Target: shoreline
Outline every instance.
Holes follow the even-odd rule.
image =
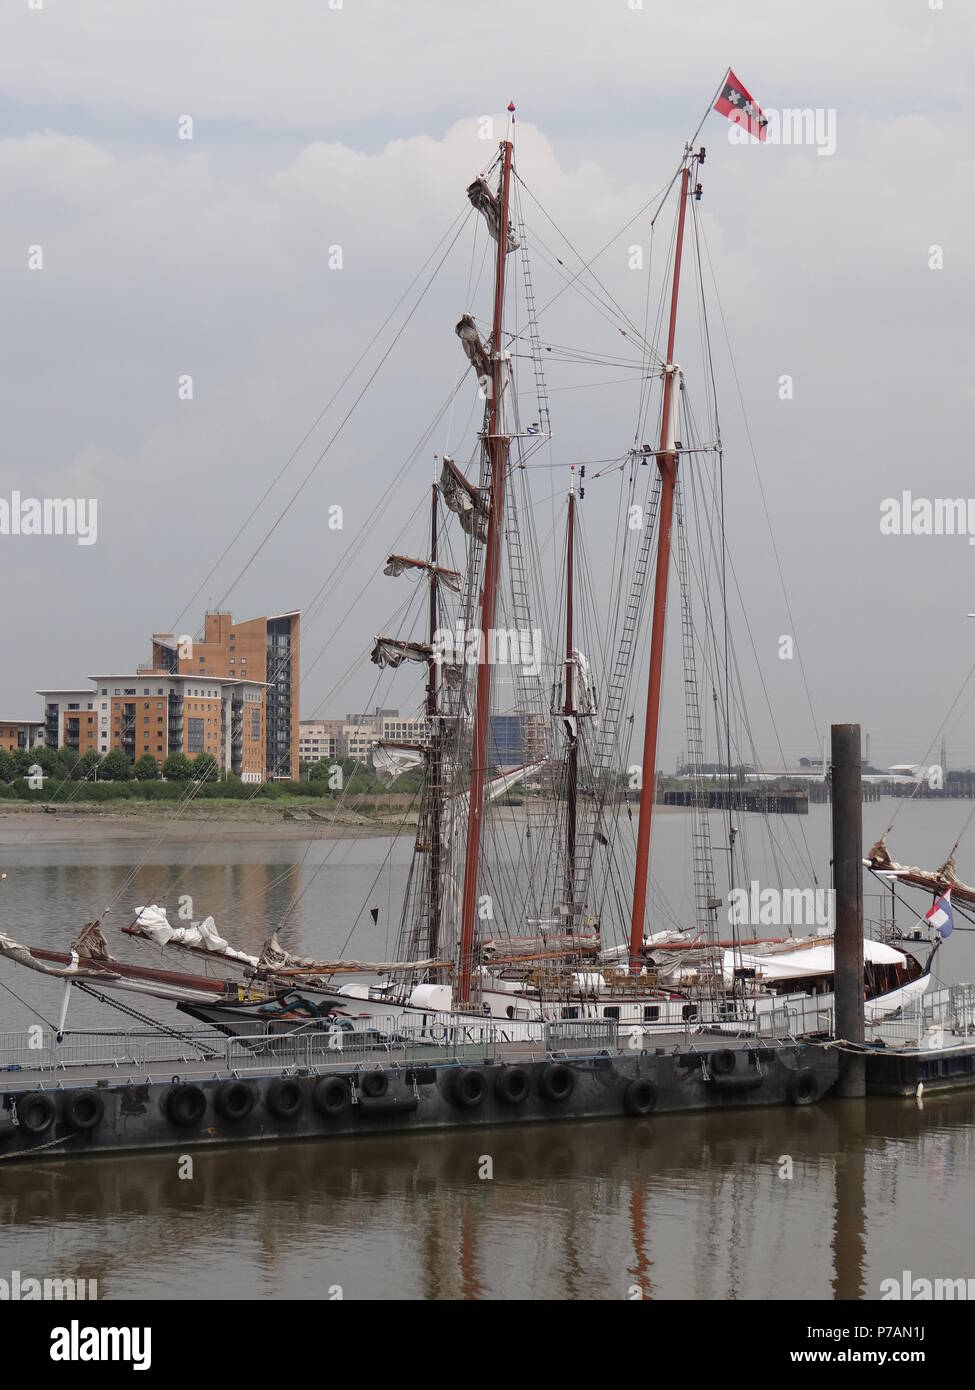
[[[84,842],[100,841],[109,832],[114,838],[138,839],[167,830],[177,833],[182,828],[190,829],[195,837],[205,824],[213,838],[278,841],[414,835],[416,825],[401,818],[377,819],[346,813],[335,818],[314,819],[301,808],[283,810],[231,802],[218,806],[208,803],[186,805],[176,817],[172,808],[155,803],[131,802],[121,809],[118,803],[79,803],[47,809],[40,805],[0,805],[0,844],[11,844],[17,836]]]

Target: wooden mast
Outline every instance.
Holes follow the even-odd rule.
[[[504,408],[503,395],[506,376],[506,359],[502,342],[505,275],[508,237],[512,141],[501,142],[502,161],[492,337],[492,367],[486,444],[491,462],[491,477],[488,491],[489,511],[481,615],[476,692],[475,718],[456,998],[461,1007],[470,1002],[473,973],[473,952],[476,923],[478,878],[491,687],[490,640],[495,621],[500,565],[503,507],[510,438],[504,432]]]
[[[574,928],[576,861],[577,786],[578,780],[578,727],[575,703],[573,614],[574,594],[574,530],[575,492],[574,487],[570,488],[568,504],[567,545],[565,691],[563,712],[569,741],[567,765],[566,880],[566,904],[572,914],[570,925]]]
[[[442,789],[442,767],[439,717],[439,665],[436,655],[439,618],[437,561],[438,557],[438,487],[435,481],[432,487],[431,532],[429,586],[429,636],[431,655],[428,667],[428,684],[426,708],[428,724],[428,779],[431,792],[430,813],[430,851],[428,956],[435,957],[439,951],[440,929],[440,909]]]
[[[629,953],[630,973],[637,974],[641,971],[648,879],[650,838],[653,810],[667,595],[675,490],[678,462],[674,441],[674,422],[677,404],[674,398],[677,370],[674,361],[676,321],[685,219],[693,157],[689,146],[685,152],[682,171],[663,396],[660,447],[656,457],[661,483],[650,658],[642,766],[642,776]]]

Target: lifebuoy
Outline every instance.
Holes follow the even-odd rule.
[[[165,1109],[171,1123],[178,1127],[188,1128],[198,1125],[205,1114],[207,1103],[205,1093],[197,1086],[185,1083],[178,1083],[171,1088],[165,1099]]]
[[[92,1131],[99,1125],[104,1117],[104,1102],[102,1096],[92,1089],[68,1092],[62,1108],[62,1118],[67,1126],[76,1133],[83,1133]]]
[[[624,1112],[632,1116],[645,1116],[651,1113],[657,1103],[657,1089],[649,1080],[638,1078],[630,1081],[625,1088],[623,1095]]]
[[[474,1109],[482,1104],[488,1094],[488,1083],[483,1071],[472,1068],[461,1068],[451,1077],[450,1092],[452,1101],[461,1108]]]
[[[294,1078],[282,1077],[272,1082],[268,1088],[265,1099],[268,1110],[279,1120],[288,1121],[297,1117],[304,1107],[305,1095],[301,1084]]]
[[[382,1070],[374,1070],[363,1075],[360,1085],[364,1095],[371,1098],[376,1098],[384,1096],[389,1088],[388,1076]]]
[[[215,1106],[222,1119],[231,1124],[240,1123],[250,1115],[255,1103],[255,1095],[252,1087],[242,1081],[234,1081],[224,1084],[218,1091],[215,1098]]]
[[[727,1076],[736,1070],[736,1053],[729,1049],[723,1049],[710,1054],[708,1058],[709,1070],[713,1076]]]
[[[539,1082],[539,1088],[545,1099],[557,1103],[562,1103],[569,1099],[573,1091],[575,1082],[575,1075],[569,1067],[559,1063],[553,1063],[546,1066],[542,1072]]]
[[[496,1097],[501,1103],[511,1106],[522,1104],[528,1097],[530,1090],[530,1078],[526,1069],[518,1066],[506,1066],[501,1069],[496,1079],[494,1089]]]
[[[46,1093],[38,1092],[19,1097],[16,1106],[16,1112],[19,1125],[24,1132],[33,1137],[43,1134],[53,1125],[56,1115],[55,1101]]]
[[[787,1085],[787,1094],[789,1099],[794,1105],[803,1106],[814,1103],[819,1098],[819,1083],[815,1074],[809,1068],[797,1070],[790,1078]]]
[[[346,1079],[334,1075],[322,1079],[317,1085],[313,1094],[313,1104],[320,1114],[327,1118],[337,1117],[347,1110],[351,1101],[350,1087]]]

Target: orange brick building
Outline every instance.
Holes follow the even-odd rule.
[[[23,720],[0,718],[0,749],[12,752],[22,749],[30,749],[43,742],[44,721]]]
[[[161,765],[170,753],[180,752],[191,758],[204,752],[214,755],[223,771],[231,771],[248,782],[263,782],[266,739],[264,716],[264,687],[260,682],[141,671],[135,674],[93,676],[94,688],[73,691],[53,690],[39,692],[45,699],[45,743],[52,748],[68,748],[82,756],[91,749],[102,755],[118,748],[133,762],[150,753]]]
[[[280,615],[263,617],[235,623],[230,612],[208,612],[205,617],[204,634],[200,640],[164,633],[152,634],[152,671],[202,678],[207,677],[259,683],[265,692],[261,704],[261,736],[264,741],[263,765],[269,778],[298,780],[299,770],[300,613],[296,610]],[[253,745],[256,727],[253,710],[247,709],[248,745]]]

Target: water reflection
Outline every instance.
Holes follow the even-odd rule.
[[[195,1154],[193,1179],[181,1180],[177,1154],[0,1167],[0,1223],[9,1267],[97,1278],[103,1296],[225,1297],[266,1296],[323,1297],[337,1283],[348,1297],[469,1299],[501,1297],[579,1299],[666,1298],[876,1298],[879,1278],[892,1271],[876,1264],[874,1244],[885,1245],[904,1213],[932,1194],[932,1169],[946,1185],[972,1178],[974,1096],[930,1100],[922,1114],[909,1102],[832,1103],[816,1108],[531,1128],[229,1149]],[[944,1270],[950,1227],[970,1221],[954,1202],[927,1204],[924,1241],[913,1247],[907,1266],[919,1269],[937,1255]],[[494,1180],[477,1176],[485,1154],[493,1158]],[[793,1158],[792,1181],[779,1177],[781,1156]]]

